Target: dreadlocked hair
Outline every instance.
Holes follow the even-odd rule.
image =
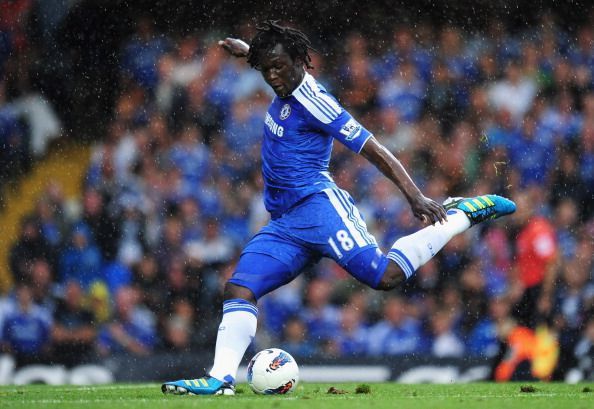
[[[252,39],[247,57],[247,61],[254,69],[261,70],[261,58],[264,52],[272,49],[278,44],[282,44],[285,51],[290,55],[292,59],[299,58],[303,61],[308,69],[312,69],[311,58],[309,54],[309,50],[317,51],[311,45],[309,38],[302,31],[288,27],[279,25],[277,20],[266,20],[260,25],[256,27],[257,32],[254,38]]]

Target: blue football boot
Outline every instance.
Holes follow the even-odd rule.
[[[484,221],[498,218],[502,216],[514,213],[516,209],[516,204],[512,201],[506,198],[492,194],[468,198],[448,198],[443,204],[446,210],[458,209],[464,212],[471,222],[471,226],[480,223]]]
[[[235,395],[235,387],[230,383],[222,381],[210,376],[205,376],[197,379],[191,379],[168,382],[162,384],[161,389],[164,394],[187,395]]]

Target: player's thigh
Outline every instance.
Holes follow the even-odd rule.
[[[254,295],[256,299],[288,283],[298,276],[302,269],[313,259],[309,250],[291,241],[270,233],[259,233],[244,249],[234,273],[228,282],[249,289]]]
[[[322,218],[322,225],[318,230],[321,236],[319,238],[318,249],[325,256],[333,259],[343,266],[347,264],[350,259],[360,252],[369,247],[377,247],[377,243],[374,237],[368,231],[366,224],[350,196],[346,191],[337,188],[324,190],[325,197],[321,204],[318,217]]]
[[[336,188],[334,189],[327,189],[310,200],[303,212],[307,211],[307,219],[312,227],[305,229],[295,230],[294,233],[311,245],[322,255],[333,259],[350,273],[355,278],[373,288],[377,288],[388,263],[384,254],[379,250],[375,239],[368,230],[366,224],[351,197],[346,191]]]

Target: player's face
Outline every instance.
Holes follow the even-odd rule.
[[[289,54],[285,52],[281,44],[277,44],[274,48],[267,52],[263,57],[261,61],[261,71],[264,79],[273,89],[276,94],[280,97],[285,97],[290,95],[295,88],[299,85],[303,78],[304,72],[303,62],[297,60],[293,60]]]

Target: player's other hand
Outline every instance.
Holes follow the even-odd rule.
[[[428,198],[421,194],[412,199],[410,203],[414,216],[424,222],[428,222],[434,224],[438,222],[442,223],[446,221],[446,211],[442,205]]]
[[[221,40],[217,43],[230,54],[236,57],[246,57],[248,53],[249,49],[249,45],[240,39],[230,38],[229,37],[224,40]]]

